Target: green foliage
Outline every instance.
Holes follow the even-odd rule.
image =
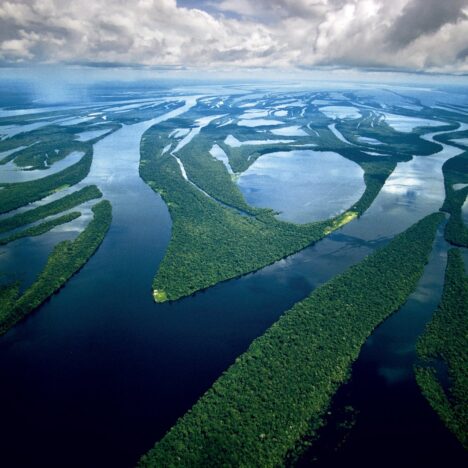
[[[25,237],[38,236],[45,233],[49,231],[55,227],[69,222],[81,216],[81,212],[71,212],[59,217],[58,217],[37,225],[31,227],[21,231],[16,232],[7,237],[0,239],[0,245],[5,245],[11,242]]]
[[[359,162],[364,172],[364,180],[366,185],[366,189],[363,195],[352,209],[360,214],[364,213],[370,206],[378,194],[385,183],[386,180],[391,174],[395,168],[396,163],[388,160],[389,161],[371,162]]]
[[[468,448],[468,337],[468,278],[466,274],[462,255],[460,249],[451,249],[448,253],[448,260],[444,288],[441,301],[431,321],[417,343],[417,353],[422,362],[415,369],[417,381],[424,395],[445,424],[456,436],[467,450]],[[448,367],[449,384],[445,385],[439,378],[434,365],[440,363]]]
[[[83,145],[80,143],[72,140],[73,135],[68,135],[68,138],[58,138],[53,134],[46,140],[40,141],[7,157],[6,159],[14,159],[15,166],[16,165],[23,168],[45,170],[51,165],[58,161],[63,159],[74,151],[79,151],[83,149]]]
[[[443,149],[438,143],[434,143],[420,138],[420,135],[426,132],[421,128],[415,129],[410,133],[405,133],[396,131],[384,121],[375,124],[375,116],[372,112],[368,118],[359,122],[359,131],[356,130],[356,123],[351,120],[343,120],[338,123],[336,127],[348,140],[357,144],[362,147],[366,147],[366,150],[376,151],[391,155],[401,161],[407,161],[411,159],[413,155],[431,155]],[[378,145],[373,145],[360,142],[356,135],[375,139],[383,144]],[[447,124],[439,128],[442,130],[448,130],[452,127]],[[401,115],[408,115],[409,113],[402,111]],[[418,112],[418,117],[422,116],[422,112]]]
[[[140,466],[150,467],[197,466],[279,466],[287,453],[311,426],[318,427],[334,393],[348,375],[352,362],[357,358],[362,345],[375,327],[403,304],[417,284],[432,247],[435,232],[443,217],[439,212],[425,218],[395,238],[386,246],[317,289],[309,296],[283,315],[264,335],[254,341],[246,352],[224,373],[195,405],[140,461]]]
[[[98,188],[94,185],[87,186],[78,191],[72,193],[61,198],[33,209],[20,213],[8,218],[0,219],[0,233],[2,233],[37,221],[47,217],[73,208],[83,203],[96,198],[100,198],[102,194]]]
[[[12,283],[14,284],[2,285],[0,287],[0,322],[2,322],[14,306],[18,296],[19,292],[19,283]]]
[[[445,236],[446,240],[455,245],[463,247],[468,247],[468,228],[464,223],[462,217],[462,207],[468,194],[468,186],[457,190],[453,189],[453,185],[459,183],[468,183],[468,151],[456,157],[449,159],[443,166],[444,179],[446,195],[442,210],[450,214],[450,217],[445,229]]]
[[[112,219],[112,212],[111,205],[107,200],[103,200],[92,207],[94,217],[85,229],[74,241],[63,241],[56,246],[48,259],[47,264],[34,283],[25,291],[23,295],[8,306],[4,306],[2,296],[0,296],[2,303],[0,321],[0,334],[4,333],[16,323],[41,304],[51,295],[64,285],[67,280],[83,266],[100,245],[108,230]]]
[[[218,141],[218,145],[224,150],[228,157],[233,172],[238,173],[243,172],[261,156],[268,153],[283,151],[291,149],[289,144],[274,143],[274,142],[259,146],[255,145],[243,145],[239,147],[231,147],[227,145],[222,141]],[[255,139],[259,137],[254,135],[250,138]],[[318,141],[314,138],[309,139],[314,142]]]
[[[19,183],[3,184],[3,188],[0,191],[0,213],[5,213],[47,196],[61,188],[73,185],[84,179],[89,172],[92,160],[92,148],[90,148],[78,162],[60,172],[32,181]]]
[[[56,125],[52,123],[48,125],[30,132],[22,133],[18,134],[13,137],[0,141],[0,152],[17,148],[20,149],[0,160],[0,165],[8,162],[14,160],[15,165],[25,168],[41,170],[46,169],[58,161],[64,158],[74,151],[81,151],[85,152],[90,149],[92,143],[104,137],[104,134],[86,142],[76,141],[76,134],[92,129],[97,129],[90,126],[92,122],[88,121],[86,124],[70,125]],[[31,122],[27,115],[22,117],[16,116],[10,124],[15,125],[30,124]],[[111,132],[121,127],[120,124],[110,123],[98,125],[100,130],[107,130]],[[5,120],[1,118],[3,124],[5,124]],[[50,113],[50,117],[54,116]]]
[[[250,206],[245,200],[237,185],[232,180],[223,163],[213,158],[209,153],[213,141],[203,135],[199,135],[190,145],[185,147],[177,154],[183,163],[189,179],[213,197],[229,206],[231,206],[250,214],[254,214],[263,212],[269,212],[272,210],[263,210]]]
[[[169,208],[173,223],[173,233],[168,249],[153,283],[153,289],[159,292],[153,296],[174,300],[222,281],[254,271],[300,250],[311,244],[360,215],[368,208],[394,167],[393,162],[385,161],[378,165],[354,153],[348,157],[358,159],[367,172],[365,179],[366,191],[356,205],[346,212],[330,220],[300,225],[279,221],[274,216],[272,210],[261,210],[248,206],[222,164],[204,153],[208,151],[207,141],[203,137],[195,139],[190,151],[183,149],[180,153],[190,178],[194,177],[194,182],[216,199],[243,212],[230,209],[205,195],[183,179],[178,164],[169,153],[162,154],[162,150],[169,142],[160,126],[147,131],[142,139],[140,173],[142,177],[153,189],[161,194]]]

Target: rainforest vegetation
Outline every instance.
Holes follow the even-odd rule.
[[[92,199],[99,198],[103,195],[101,192],[95,185],[91,185],[74,192],[51,202],[17,214],[8,218],[0,219],[0,233],[2,233],[29,224],[45,218],[73,208]]]
[[[60,172],[32,181],[17,183],[2,184],[2,188],[0,191],[0,213],[5,213],[27,204],[43,198],[59,190],[73,185],[81,181],[89,172],[92,160],[92,147],[90,147],[78,162]]]
[[[0,159],[0,166],[14,160],[15,165],[25,170],[46,170],[58,161],[66,157],[74,151],[85,152],[91,148],[92,144],[121,127],[119,123],[99,123],[99,130],[106,131],[91,139],[84,142],[76,139],[80,134],[89,130],[93,119],[77,124],[60,125],[58,120],[53,120],[54,113],[48,115],[50,119],[43,127],[27,132],[21,132],[9,138],[0,140],[0,154],[8,150],[7,155]],[[31,123],[27,115],[13,117],[9,119],[0,119],[2,125],[27,125]],[[77,117],[69,116],[72,121]],[[47,113],[41,117],[46,119]]]
[[[51,253],[43,270],[35,282],[19,297],[19,284],[4,285],[0,292],[0,334],[4,333],[16,323],[37,307],[61,287],[65,284],[65,282],[83,266],[100,245],[110,226],[112,215],[111,205],[106,199],[94,205],[92,209],[94,216],[84,231],[80,233],[76,239],[72,241],[67,240],[59,243]]]
[[[415,369],[417,381],[425,397],[446,425],[455,435],[467,450],[468,448],[468,358],[467,354],[468,344],[468,278],[466,274],[461,249],[454,248],[449,251],[443,292],[441,301],[431,321],[417,343],[417,352],[420,362]],[[448,377],[444,376],[440,368],[447,369]]]
[[[364,111],[364,117],[357,122],[345,119],[336,124],[350,138],[357,133],[356,126],[360,125],[359,133],[378,140],[379,145],[366,145],[381,153],[378,157],[365,151],[365,145],[340,142],[330,129],[331,120],[320,112],[314,112],[313,130],[310,126],[310,117],[296,115],[293,122],[303,129],[303,135],[292,139],[302,145],[308,145],[316,151],[337,151],[341,156],[358,164],[364,171],[365,191],[359,200],[344,213],[336,218],[302,225],[278,221],[273,210],[253,207],[246,202],[235,181],[236,174],[246,170],[258,157],[270,152],[291,150],[291,144],[280,142],[292,138],[269,135],[263,144],[237,144],[232,136],[242,143],[259,140],[258,129],[240,126],[235,123],[228,123],[220,130],[216,122],[205,127],[188,144],[177,149],[177,141],[171,136],[177,128],[189,130],[195,120],[205,117],[207,110],[199,106],[187,115],[162,123],[146,132],[142,139],[140,175],[154,190],[159,192],[168,206],[173,223],[173,231],[169,247],[153,282],[153,295],[156,301],[175,300],[228,279],[254,271],[300,250],[364,213],[372,203],[398,162],[410,160],[414,154],[428,155],[441,150],[440,144],[427,141],[420,138],[424,130],[408,134],[395,131],[390,125],[379,121],[376,115]],[[226,153],[234,175],[229,173],[223,163],[211,156],[210,150],[216,143]],[[182,163],[190,183],[185,180],[173,155],[174,150]],[[235,116],[244,110],[232,108],[230,116]],[[226,135],[230,135],[233,146],[227,143]],[[448,124],[441,127],[450,129]]]
[[[0,239],[0,245],[5,245],[13,241],[26,237],[37,236],[45,233],[49,231],[55,227],[69,222],[81,216],[81,212],[71,212],[59,217],[57,217],[39,224],[20,231],[18,231],[6,237]]]
[[[141,176],[153,189],[161,194],[169,208],[173,222],[173,231],[170,244],[153,283],[153,293],[156,301],[174,300],[217,283],[258,269],[304,248],[363,213],[370,205],[396,164],[389,160],[377,163],[367,156],[359,154],[359,150],[350,150],[349,158],[358,161],[365,170],[366,189],[360,200],[346,212],[330,220],[300,225],[278,221],[271,210],[254,208],[247,205],[237,187],[232,181],[223,164],[209,156],[207,141],[198,136],[188,150],[182,149],[180,156],[186,166],[189,178],[213,198],[208,197],[195,187],[184,180],[176,160],[170,153],[161,150],[170,143],[163,125],[147,131],[142,138],[140,172]],[[238,210],[232,210],[220,204],[217,200]]]
[[[446,225],[445,232],[445,238],[452,244],[463,247],[468,247],[468,227],[464,224],[462,216],[462,207],[468,194],[468,152],[465,152],[460,155],[450,159],[444,163],[443,168],[446,197],[443,205],[442,210],[450,214],[450,217]],[[456,187],[458,183],[462,187]]]
[[[395,238],[387,245],[317,289],[287,312],[262,336],[254,341],[249,348],[214,384],[186,415],[180,419],[161,441],[140,460],[140,466],[276,466],[281,464],[288,451],[312,426],[318,427],[334,393],[343,381],[348,377],[351,364],[358,356],[361,346],[377,325],[403,304],[418,282],[431,250],[436,230],[444,216],[439,212],[423,219]]]

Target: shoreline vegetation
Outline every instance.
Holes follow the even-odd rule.
[[[352,363],[357,359],[362,345],[375,328],[405,302],[419,281],[431,251],[436,231],[444,217],[442,213],[434,213],[421,220],[360,262],[313,291],[307,298],[297,303],[248,348],[199,400],[147,454],[140,459],[139,467],[172,466],[278,466],[304,435],[318,428],[336,390],[348,377]]]
[[[13,210],[46,197],[62,189],[67,188],[78,183],[88,175],[92,161],[92,146],[86,150],[82,158],[76,163],[57,173],[33,181],[1,184],[0,197],[0,214],[6,213]]]
[[[0,233],[15,229],[35,222],[45,218],[76,207],[77,206],[90,200],[102,197],[102,193],[95,185],[91,185],[46,204],[15,215],[8,218],[0,219]]]
[[[183,148],[179,155],[186,168],[189,178],[193,177],[195,184],[208,193],[209,197],[184,179],[177,162],[171,154],[163,150],[170,142],[163,126],[150,128],[144,135],[141,142],[140,176],[153,190],[161,195],[168,207],[173,222],[171,239],[165,256],[153,281],[153,297],[156,302],[174,301],[224,281],[256,271],[311,245],[345,224],[362,215],[371,204],[397,163],[391,160],[378,162],[361,161],[360,165],[364,170],[365,191],[359,200],[345,212],[328,220],[304,224],[295,224],[277,220],[272,210],[251,207],[244,201],[240,192],[221,162],[214,159],[208,154],[207,140],[201,135],[189,149]]]
[[[420,361],[415,367],[416,380],[424,396],[446,426],[457,438],[464,447],[468,450],[468,361],[466,352],[468,348],[468,277],[465,270],[461,249],[451,248],[448,253],[444,287],[441,301],[431,320],[417,343],[416,350]]]
[[[38,236],[45,233],[58,226],[69,222],[81,216],[81,212],[74,211],[66,214],[62,216],[54,218],[45,222],[14,233],[9,236],[0,239],[0,246],[5,245],[16,240],[26,237]]]
[[[446,196],[444,203],[440,210],[451,214],[445,228],[445,237],[447,241],[456,246],[464,247],[468,247],[468,227],[463,223],[462,212],[462,207],[468,194],[468,185],[462,188],[455,189],[456,184],[468,184],[468,152],[465,152],[460,155],[450,159],[444,163],[442,168],[444,176],[444,181]]]
[[[34,283],[25,291],[23,295],[19,296],[19,284],[13,284],[7,285],[0,288],[0,335],[5,333],[15,324],[40,305],[54,293],[60,289],[75,273],[81,269],[97,249],[103,240],[110,226],[112,218],[112,206],[107,200],[102,200],[92,207],[94,217],[73,242],[68,240],[58,243],[50,255],[44,268]]]

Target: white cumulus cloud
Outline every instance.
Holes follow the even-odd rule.
[[[206,0],[177,2],[173,0],[142,0],[131,2],[119,0],[10,0],[0,3],[0,62],[4,64],[19,63],[65,63],[118,64],[181,67],[293,67],[312,68],[320,66],[403,69],[468,73],[468,0]]]

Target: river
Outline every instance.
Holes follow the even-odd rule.
[[[220,284],[205,291],[173,303],[154,304],[151,293],[151,281],[170,240],[171,222],[165,203],[138,176],[140,137],[150,126],[188,110],[194,101],[187,98],[185,106],[156,119],[124,127],[96,144],[90,175],[81,184],[97,183],[113,207],[113,223],[100,248],[79,273],[70,280],[62,290],[0,339],[1,394],[3,402],[2,420],[4,428],[0,444],[4,466],[92,467],[97,466],[127,467],[134,465],[140,455],[152,446],[254,339],[265,331],[283,312],[318,286],[388,241],[390,237],[439,207],[443,200],[441,164],[446,152],[433,156],[440,164],[421,158],[417,169],[422,187],[416,196],[404,196],[401,191],[392,190],[392,178],[365,215],[312,247],[250,275]],[[390,203],[398,203],[398,210],[389,214],[386,222],[382,222],[382,209]],[[410,163],[401,163],[396,171],[405,171]],[[410,192],[414,180],[407,180],[406,191]],[[404,447],[393,447],[401,456]]]

